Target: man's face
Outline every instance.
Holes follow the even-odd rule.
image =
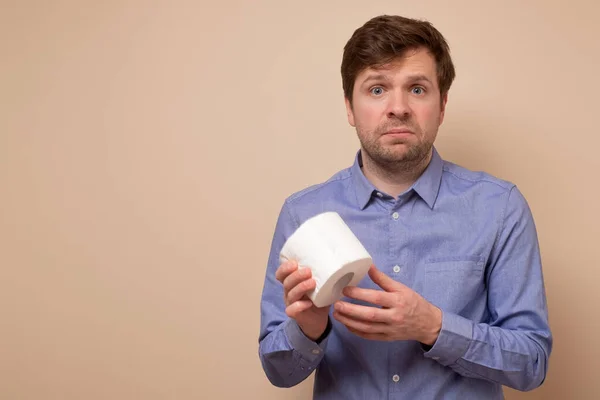
[[[368,68],[360,73],[355,80],[352,107],[346,98],[346,105],[349,123],[356,128],[364,155],[368,157],[381,166],[396,168],[404,164],[409,165],[420,162],[429,156],[439,127],[443,120],[447,96],[441,101],[438,84],[435,60],[426,49],[407,50],[406,54],[381,68]]]

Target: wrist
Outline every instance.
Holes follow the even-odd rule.
[[[328,317],[324,326],[316,326],[306,327],[299,325],[301,330],[305,336],[314,342],[317,342],[323,340],[325,335],[326,336],[330,329],[330,322]]]
[[[326,327],[322,334],[315,340],[314,341],[318,344],[320,344],[329,334],[332,328],[332,323],[328,316]]]
[[[442,311],[437,307],[429,303],[429,309],[427,321],[423,334],[421,341],[424,345],[432,346],[436,341],[438,337],[441,330],[442,324]]]

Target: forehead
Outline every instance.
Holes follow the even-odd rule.
[[[425,76],[435,82],[437,74],[435,58],[425,49],[407,50],[404,54],[383,65],[370,66],[363,70],[357,75],[356,82],[359,84],[374,75],[381,75],[390,78],[397,78],[408,77],[416,74]]]

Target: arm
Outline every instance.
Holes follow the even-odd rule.
[[[272,384],[279,387],[291,387],[305,380],[316,368],[323,358],[331,325],[329,320],[325,332],[320,338],[313,340],[306,336],[296,321],[286,315],[286,305],[284,299],[284,289],[282,283],[277,280],[276,275],[279,265],[279,253],[286,240],[297,228],[298,224],[292,216],[286,202],[281,210],[277,223],[271,247],[264,284],[261,302],[261,322],[259,340],[259,355],[264,371]],[[328,310],[307,310],[306,312],[322,313]]]
[[[525,199],[514,186],[509,194],[503,224],[491,254],[487,279],[489,320],[485,323],[475,323],[456,314],[443,312],[441,330],[435,344],[424,354],[464,376],[490,380],[518,390],[531,390],[541,385],[546,377],[548,361],[552,346],[552,335],[549,327],[545,291],[536,230],[530,210]]]

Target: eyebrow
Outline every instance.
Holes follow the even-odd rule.
[[[363,86],[372,81],[388,81],[390,80],[388,76],[383,74],[372,74],[365,79],[360,86]],[[426,75],[422,74],[412,75],[408,76],[407,81],[412,83],[422,81],[428,82],[429,84],[433,85],[433,83]]]
[[[422,74],[415,74],[417,75],[413,75],[409,76],[407,80],[412,82],[416,82],[423,81],[427,82],[433,85],[433,84],[428,77]]]
[[[368,83],[372,81],[388,81],[389,79],[386,75],[382,74],[373,74],[369,76],[362,82],[361,86],[363,86]]]

